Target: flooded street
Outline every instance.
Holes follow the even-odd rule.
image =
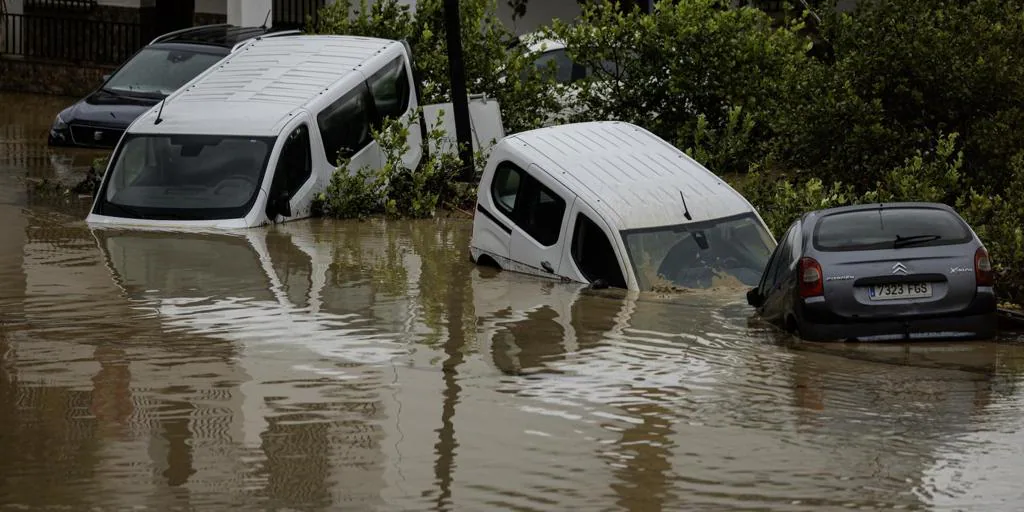
[[[44,136],[56,112],[73,100],[2,93],[0,97],[0,396],[0,510],[564,510],[1017,510],[1024,495],[1024,345],[1014,338],[985,343],[816,345],[795,341],[756,322],[741,290],[716,294],[628,295],[492,271],[469,263],[469,219],[398,222],[303,221],[233,233],[171,234],[89,228],[83,221],[90,199],[44,193],[40,180],[75,182],[98,153],[47,149]]]

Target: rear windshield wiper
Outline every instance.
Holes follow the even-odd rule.
[[[929,234],[927,235],[918,235],[903,237],[897,234],[894,244],[894,248],[899,248],[921,243],[925,243],[943,238],[939,235]]]

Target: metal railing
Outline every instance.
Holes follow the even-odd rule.
[[[46,9],[57,9],[65,11],[69,10],[82,11],[90,11],[97,7],[97,0],[24,0],[24,7],[27,9],[35,9],[39,8]]]
[[[85,64],[108,65],[118,65],[143,46],[141,24],[32,14],[3,14],[0,20],[0,54]]]

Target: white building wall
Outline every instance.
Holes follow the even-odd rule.
[[[253,27],[261,26],[266,22],[267,26],[273,26],[272,5],[272,0],[227,0],[226,11],[227,19],[227,23],[238,26]]]
[[[228,0],[195,0],[195,12],[200,13],[214,14],[223,15],[227,15],[227,6]]]

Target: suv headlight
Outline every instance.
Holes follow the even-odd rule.
[[[51,130],[58,131],[66,129],[68,126],[66,122],[62,118],[58,113],[52,125]]]

